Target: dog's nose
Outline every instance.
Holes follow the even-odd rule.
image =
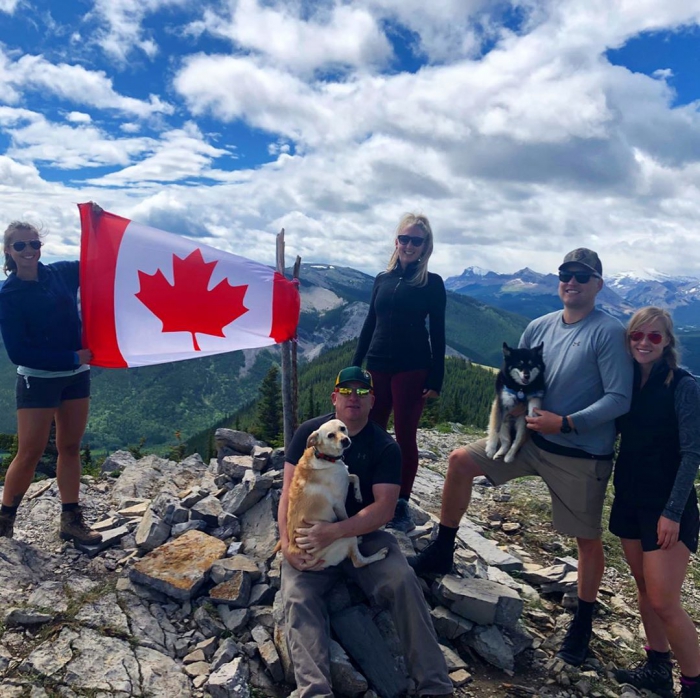
[[[350,439],[347,437],[343,437],[341,440],[341,445],[345,448],[349,447],[351,443]]]

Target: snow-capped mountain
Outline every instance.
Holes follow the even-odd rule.
[[[511,274],[503,274],[481,270],[477,274],[471,266],[460,275],[446,279],[445,284],[448,289],[458,293],[474,297],[485,303],[532,318],[561,308],[561,302],[558,296],[558,278],[554,273],[543,274],[526,267]],[[620,318],[626,318],[635,309],[616,290],[605,285],[598,298],[599,305],[608,312]]]

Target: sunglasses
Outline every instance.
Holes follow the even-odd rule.
[[[655,331],[647,333],[640,331],[634,331],[629,333],[629,339],[635,342],[639,342],[643,340],[645,336],[651,343],[655,345],[659,345],[663,340],[663,334],[659,332]]]
[[[563,283],[567,283],[571,281],[572,277],[576,279],[577,283],[582,284],[587,284],[592,277],[597,278],[601,278],[598,274],[582,272],[567,272],[559,271],[558,276],[559,280]]]
[[[34,251],[38,250],[43,246],[43,242],[39,240],[30,240],[29,242],[21,241],[17,241],[12,244],[13,249],[18,252],[22,251],[29,245]]]
[[[364,397],[373,392],[370,388],[357,388],[339,387],[334,390],[338,393],[344,396],[349,396],[355,394],[359,397]]]
[[[397,239],[400,244],[406,246],[411,242],[415,247],[419,247],[423,245],[425,241],[424,237],[417,236],[413,236],[401,234],[397,236]]]

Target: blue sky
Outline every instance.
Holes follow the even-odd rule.
[[[288,255],[378,272],[391,254],[395,224],[405,211],[421,211],[430,217],[437,241],[430,267],[447,277],[473,265],[505,272],[527,266],[542,271],[553,269],[567,250],[584,245],[598,250],[609,273],[645,268],[700,276],[700,50],[700,1],[463,0],[293,0],[76,0],[0,0],[0,202],[5,220],[28,219],[45,227],[47,258],[77,257],[79,240],[77,202],[95,200],[107,210],[272,264],[275,233],[286,228]]]

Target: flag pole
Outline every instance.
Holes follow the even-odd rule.
[[[299,409],[298,400],[299,396],[298,383],[298,368],[297,353],[298,345],[296,333],[291,342],[291,358],[292,380],[292,397],[293,419],[293,430],[295,431],[298,426],[299,416]],[[294,281],[298,283],[301,261],[301,257],[297,256],[294,264],[292,277]]]
[[[284,447],[287,451],[293,435],[295,422],[294,411],[293,386],[295,380],[292,375],[291,347],[292,341],[286,341],[281,344],[281,383],[283,414],[283,429]],[[285,254],[284,227],[276,236],[276,254],[277,272],[283,276],[285,275]]]

